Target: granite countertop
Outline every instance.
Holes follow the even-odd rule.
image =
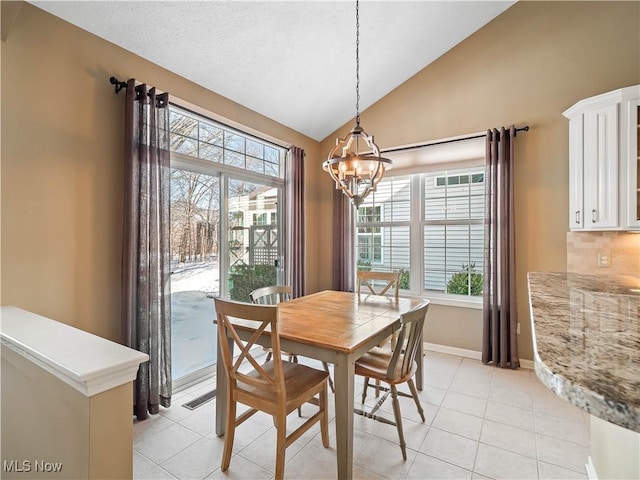
[[[528,276],[535,370],[541,381],[556,394],[594,416],[639,433],[640,431],[640,278],[625,276],[530,272]]]

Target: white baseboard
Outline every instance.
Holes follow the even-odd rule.
[[[597,473],[591,457],[590,455],[585,466],[587,474],[589,480],[598,480]]]
[[[427,350],[442,353],[453,355],[460,356],[477,360],[481,360],[481,352],[444,345],[429,343],[424,342],[424,349]]]
[[[481,352],[477,351],[444,345],[430,343],[424,342],[424,349],[435,352],[449,354],[477,360],[481,360]],[[521,359],[520,364],[521,368],[529,369],[533,369],[534,365],[532,360]]]

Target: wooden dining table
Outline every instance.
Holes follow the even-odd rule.
[[[322,291],[279,304],[279,315],[278,326],[282,350],[288,352],[334,364],[336,445],[337,457],[337,479],[351,479],[353,472],[353,420],[354,398],[354,366],[357,359],[391,335],[400,325],[400,316],[419,304],[423,299],[400,298],[333,291]],[[217,362],[216,435],[221,436],[225,434],[226,399],[226,379],[223,362]],[[416,376],[416,387],[422,391],[422,361],[419,361]],[[248,339],[254,331],[248,328],[237,331]],[[269,339],[265,334],[263,345],[268,346]],[[422,358],[422,341],[419,349],[418,358]],[[218,358],[221,358],[220,346],[218,341]],[[233,350],[233,342],[229,341],[229,345]]]

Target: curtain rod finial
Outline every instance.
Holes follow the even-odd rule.
[[[126,89],[127,87],[127,83],[123,81],[119,81],[115,76],[111,76],[109,80],[111,84],[115,86],[115,93],[118,94],[122,89]]]

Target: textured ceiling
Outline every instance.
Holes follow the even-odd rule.
[[[355,116],[355,2],[333,1],[310,2],[306,1],[151,1],[31,1],[34,5],[198,84],[319,141]],[[511,6],[515,1],[363,1],[360,5],[360,111],[364,110]],[[152,83],[154,79],[138,79]]]

